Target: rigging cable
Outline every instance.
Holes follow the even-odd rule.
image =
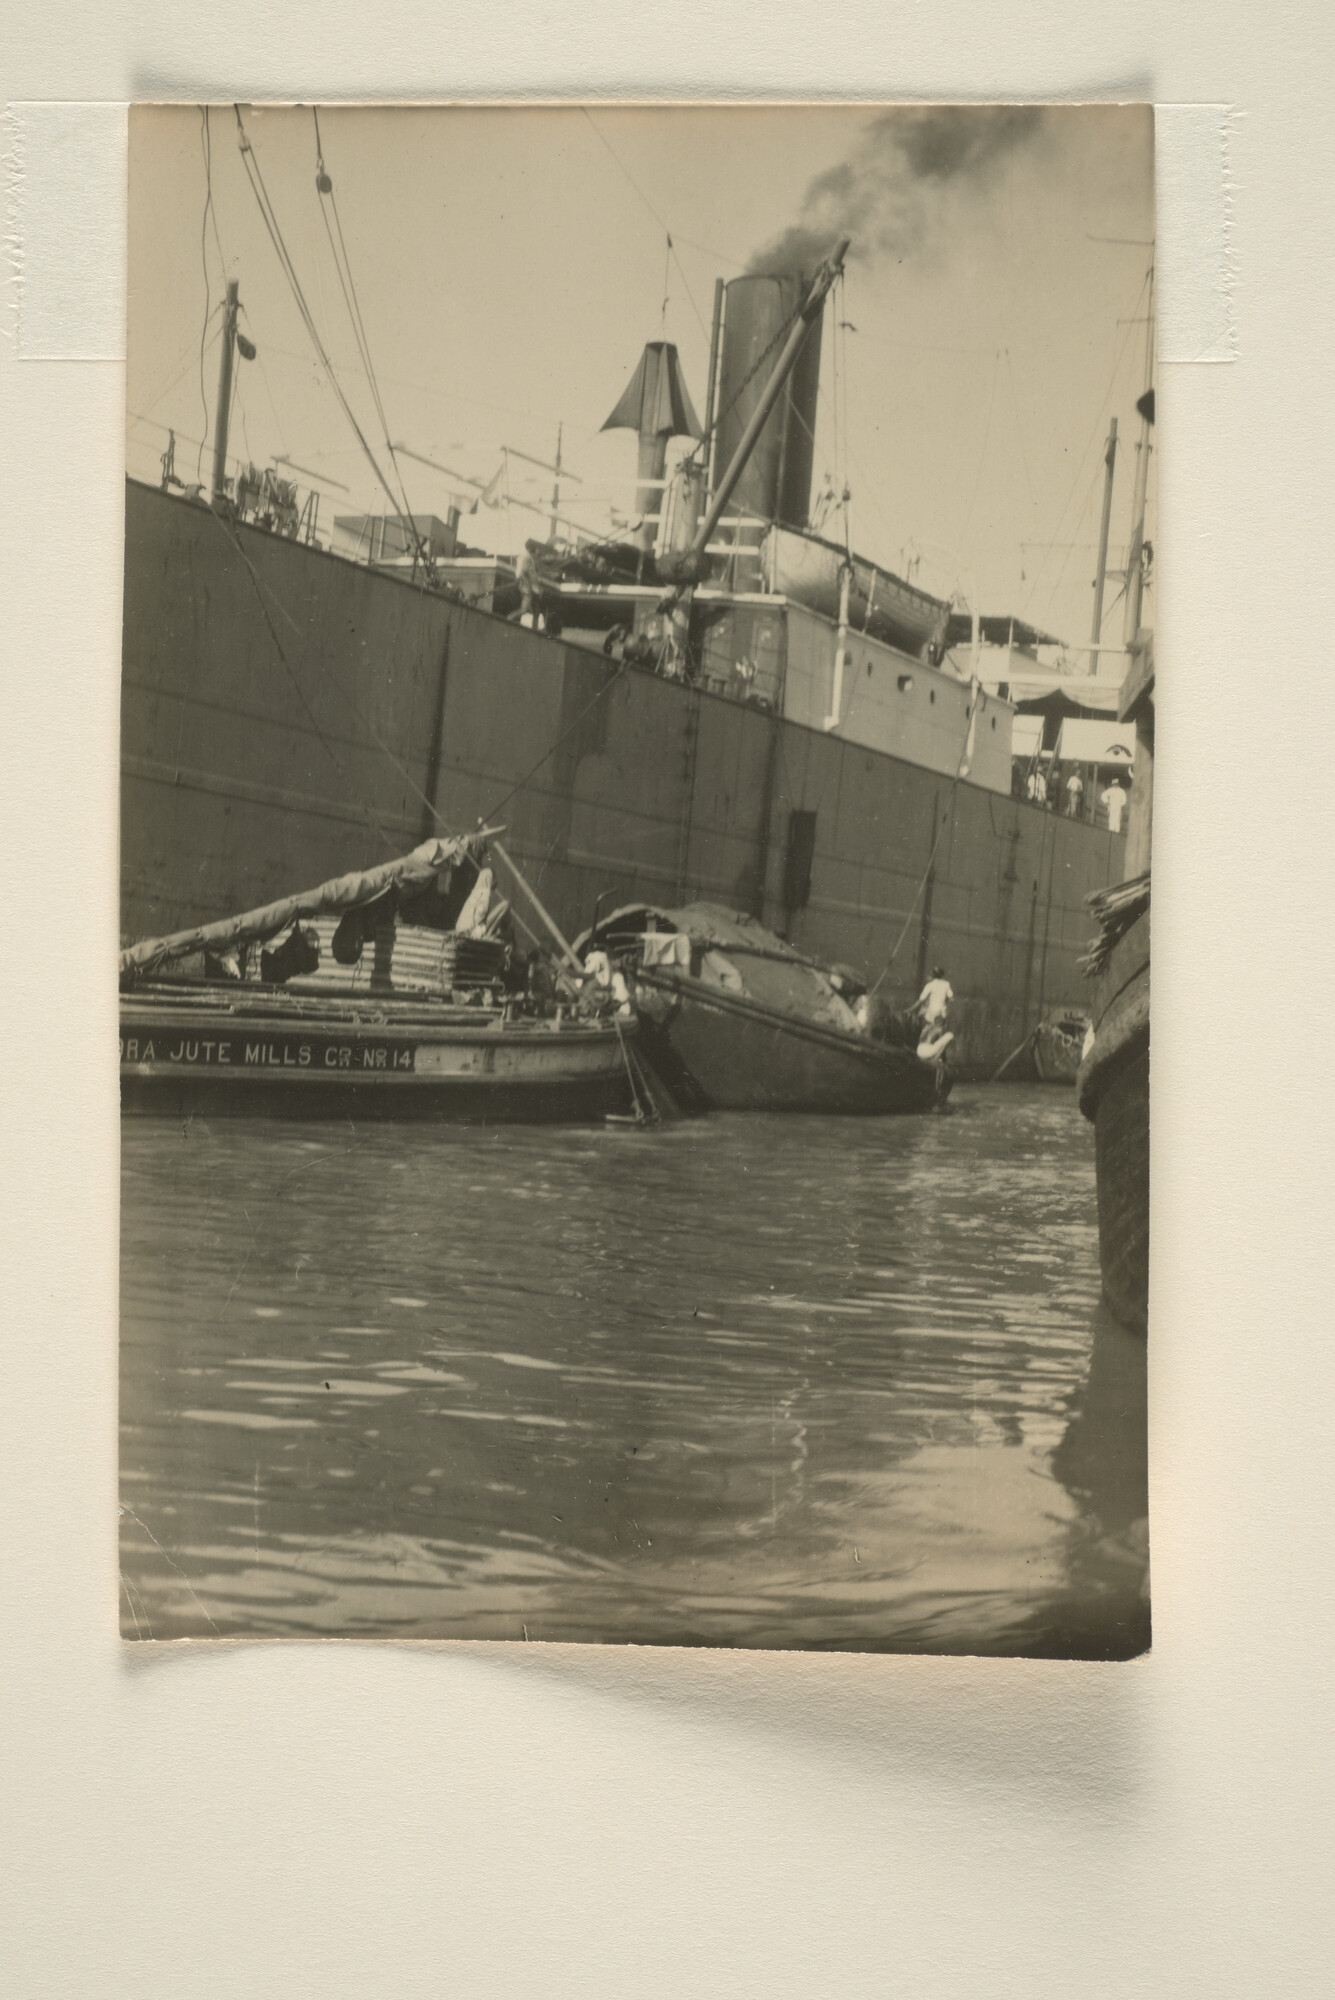
[[[1075,495],[1087,456],[1101,428],[1104,412],[1112,396],[1130,337],[1130,333],[1148,277],[1148,272],[1141,282],[1121,344],[1115,357],[1107,389],[1097,412],[1089,437],[1077,463],[1070,487],[1057,519],[1056,536],[1042,556],[1021,608],[1021,615],[1027,617],[1035,601],[1040,579],[1052,548],[1058,546],[1068,510]],[[1054,584],[1046,602],[1050,611],[1058,585]]]
[[[1129,344],[1132,328],[1136,323],[1141,296],[1149,287],[1149,297],[1147,307],[1147,370],[1154,328],[1153,305],[1153,293],[1155,268],[1152,260],[1141,285],[1132,314],[1127,323],[1127,327],[1104,401],[1100,409],[1091,438],[1091,443],[1101,428],[1103,410],[1112,397],[1117,375]],[[1058,574],[1048,597],[1049,614],[1069,563],[1072,550],[1077,545],[1074,541],[1067,545]],[[1088,504],[1100,480],[1103,469],[1101,465],[1096,466],[1081,504],[1081,511]],[[1124,594],[1129,577],[1124,572],[1123,591],[1118,593],[1118,597]],[[1106,607],[1110,611],[1119,599],[1115,598],[1112,606]],[[1097,668],[1097,655],[1094,655],[1094,667]]]
[[[953,821],[957,792],[972,740],[976,712],[983,693],[981,682],[974,682],[972,697],[966,715],[967,729],[951,785],[948,808],[935,832],[926,867],[920,880],[899,935],[885,964],[868,993],[873,996],[886,978],[904,941],[933,868],[936,854],[947,825]]]
[[[191,335],[173,366],[173,371],[146,407],[149,412],[155,410],[163,400],[182,378],[191,366],[195,358],[194,339]],[[216,328],[214,334],[208,336],[205,343],[206,354],[216,335]],[[222,308],[222,300],[213,309],[210,318],[215,317]]]
[[[496,818],[497,814],[527,785],[536,772],[542,768],[626,673],[630,664],[623,659],[590,701],[576,715],[568,726],[511,789],[479,819],[479,825],[483,825]]]
[[[212,316],[211,289],[207,267],[207,226],[212,209],[211,160],[211,141],[206,107],[201,107],[201,142],[205,168],[206,190],[204,209],[201,218],[200,250],[205,292],[205,315],[201,330],[199,356],[199,383],[203,416],[203,434],[197,456],[197,481],[202,482],[202,458],[209,431],[209,413],[204,381],[204,355],[209,322]],[[213,223],[216,235],[216,216]]]
[[[278,408],[264,363],[263,349],[257,345],[256,361],[274,419],[276,433],[283,448],[284,456],[288,451],[288,445]],[[245,311],[244,305],[240,310]]]
[[[260,580],[233,525],[220,511],[209,509],[210,514],[240,556],[250,578],[265,623],[280,659],[314,731],[329,757],[350,798],[357,796],[348,774],[323,729],[296,675],[266,606]],[[400,850],[402,843],[394,841],[376,817],[370,806],[363,803],[362,810],[375,831],[393,853]]]
[[[244,169],[281,267],[287,279],[304,324],[345,415],[377,480],[410,541],[415,531],[411,529],[342,388],[308,305],[264,182],[262,172],[243,123],[239,105],[234,105]]]
[[[348,797],[356,797],[356,790],[311,707],[276,630],[263,597],[267,589],[277,609],[300,637],[300,630],[270,585],[263,583],[249,559],[235,526],[221,514],[213,514],[245,564],[267,627],[279,656],[314,730],[348,790]],[[362,728],[402,778],[409,791],[439,825],[450,831],[446,820],[390,748],[343,681],[334,682]],[[361,808],[375,830],[393,852],[401,851],[402,843],[389,835],[369,807],[363,803]],[[546,755],[551,755],[568,730]],[[485,825],[489,816],[480,819],[478,825]]]
[[[684,269],[676,252],[671,233],[666,223],[593,119],[586,106],[580,106],[588,123],[667,239],[667,256],[676,262],[687,297],[706,341],[710,339],[709,331],[691,290]],[[722,258],[726,262],[737,261],[730,258]]]
[[[317,108],[312,107],[316,142],[316,187],[327,237],[362,363],[380,422],[386,448],[403,500],[405,524],[412,529],[417,557],[430,568],[424,540],[418,536],[404,477],[395,450],[374,366],[332,181],[324,163]],[[337,231],[337,244],[329,220],[326,199]]]
[[[209,105],[201,106],[203,123],[202,141],[204,153],[206,180],[206,213],[212,225],[214,238],[222,271],[225,276],[227,262],[221,243],[211,185],[211,130],[209,122]]]

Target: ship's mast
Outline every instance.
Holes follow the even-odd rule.
[[[223,325],[211,495],[211,503],[216,509],[226,502],[226,466],[229,420],[237,321],[239,283],[234,279],[227,282]]]
[[[561,473],[563,469],[562,459],[563,424],[559,422],[556,442],[555,461],[553,468],[554,478],[551,500],[551,514],[549,526],[549,541],[555,543],[559,519]]]
[[[1115,460],[1117,448],[1118,423],[1116,415],[1112,415],[1105,456],[1106,470],[1091,631],[1090,673],[1096,673],[1098,664],[1098,648],[1101,638]]]
[[[712,494],[715,459],[714,425],[719,357],[724,306],[725,282],[720,276],[715,283],[704,428],[706,455],[706,471],[705,482],[706,504]]]
[[[1149,275],[1149,291],[1146,345],[1146,371],[1145,390],[1137,405],[1142,421],[1140,438],[1138,442],[1133,507],[1133,526],[1126,571],[1126,607],[1123,638],[1129,647],[1139,632],[1142,601],[1144,536],[1151,431],[1153,418],[1154,318],[1155,273],[1152,264]]]

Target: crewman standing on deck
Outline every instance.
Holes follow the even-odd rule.
[[[929,1038],[945,1030],[950,1004],[955,996],[942,968],[935,965],[918,1001],[916,1010],[920,1015],[925,1035]]]
[[[1115,779],[1100,796],[1107,813],[1109,831],[1117,835],[1121,830],[1123,816],[1127,801],[1127,793]]]

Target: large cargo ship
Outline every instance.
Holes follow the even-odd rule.
[[[212,494],[127,482],[122,717],[122,937],[158,935],[403,851],[430,834],[503,821],[507,847],[569,936],[615,905],[711,903],[752,915],[805,953],[857,967],[893,1007],[911,1003],[934,961],[948,968],[960,1069],[987,1074],[1054,1008],[1082,1003],[1087,896],[1124,875],[1120,836],[1013,795],[1010,667],[981,674],[977,617],[967,658],[951,646],[951,606],[812,529],[809,516],[820,324],[808,277],[746,277],[720,287],[704,429],[677,381],[675,351],[655,342],[610,419],[638,429],[645,510],[640,535],[619,545],[536,545],[518,573],[458,544],[456,523],[340,523],[342,547],[325,547],[283,483],[217,471]],[[724,513],[689,576],[680,562],[740,453],[744,461]],[[785,336],[794,356],[748,451],[745,440]],[[666,440],[697,435],[697,452],[666,477]]]

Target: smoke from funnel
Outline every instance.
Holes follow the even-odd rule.
[[[850,259],[871,261],[884,254],[902,256],[919,248],[931,230],[936,204],[948,188],[981,191],[992,168],[1035,140],[1044,120],[1043,108],[1035,106],[903,106],[885,112],[863,131],[849,158],[815,178],[804,197],[800,220],[754,257],[749,272],[773,274],[814,269],[842,234],[853,237]]]

